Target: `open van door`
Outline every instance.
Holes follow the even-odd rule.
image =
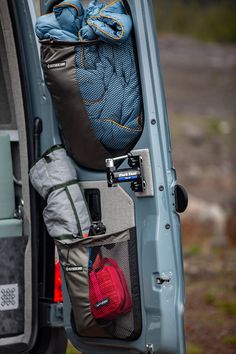
[[[68,337],[75,347],[84,353],[108,354],[135,353],[185,353],[184,324],[183,326],[184,297],[183,264],[179,212],[183,212],[187,205],[187,195],[183,188],[176,184],[176,175],[172,161],[172,155],[165,98],[161,72],[154,14],[151,0],[129,0],[122,3],[132,18],[133,26],[132,43],[137,62],[141,85],[144,122],[142,134],[132,149],[131,154],[137,157],[134,165],[130,154],[120,159],[116,156],[112,159],[103,160],[103,168],[99,167],[97,158],[88,167],[82,157],[73,155],[73,146],[67,143],[69,153],[77,162],[76,166],[81,187],[89,197],[88,201],[91,214],[98,213],[106,227],[106,234],[119,236],[122,242],[116,244],[115,237],[95,243],[94,247],[105,257],[115,259],[125,275],[132,300],[133,308],[130,315],[116,321],[115,329],[105,328],[105,332],[99,334],[91,328],[83,332],[81,322],[86,323],[83,311],[72,302],[77,300],[70,282],[78,282],[77,294],[82,290],[79,284],[79,277],[69,275],[80,271],[80,249],[84,244],[76,243],[71,246],[58,246],[65,278],[64,287],[64,324]],[[45,55],[45,44],[42,44],[43,66],[54,101],[63,133],[63,112],[58,105],[57,97],[53,96],[52,80],[48,68],[52,68],[58,61],[62,67],[63,60],[52,61]],[[41,1],[41,14],[49,13],[59,1]],[[132,174],[136,168],[141,168],[141,176],[138,189],[132,182]],[[94,285],[90,279],[90,303],[94,297],[91,293]],[[109,7],[118,1],[100,1],[105,3]],[[104,306],[108,299],[104,298],[96,306]],[[66,259],[68,268],[64,267],[66,254],[72,254]],[[52,50],[56,58],[56,51],[51,46],[47,53]],[[87,6],[88,1],[82,1],[83,6]],[[78,130],[78,142],[81,137]],[[91,240],[91,250],[93,245]]]
[[[28,99],[23,102],[29,113],[18,125],[22,172],[21,176],[24,205],[24,231],[19,231],[20,245],[25,256],[20,258],[26,270],[20,272],[24,286],[30,286],[24,292],[24,307],[20,308],[23,322],[20,332],[15,332],[0,339],[0,349],[12,354],[26,351],[38,335],[34,325],[38,325],[37,312],[33,306],[38,306],[38,296],[31,296],[35,290],[34,281],[37,277],[33,262],[27,261],[33,259],[33,249],[30,245],[30,222],[36,227],[38,233],[43,219],[34,222],[34,217],[42,215],[42,208],[30,213],[34,204],[29,199],[28,169],[32,167],[36,157],[42,156],[40,163],[35,165],[44,171],[51,162],[60,161],[61,156],[65,156],[61,143],[65,146],[76,170],[80,188],[86,199],[95,232],[80,238],[65,233],[55,240],[63,274],[63,304],[64,326],[68,337],[74,346],[84,354],[158,353],[185,353],[184,329],[183,324],[184,298],[183,269],[179,213],[185,209],[187,200],[184,190],[176,184],[176,175],[173,166],[167,116],[153,13],[151,0],[116,1],[100,1],[108,5],[124,6],[132,21],[131,46],[126,48],[132,56],[133,68],[137,68],[142,102],[142,113],[137,121],[141,128],[129,146],[119,149],[119,145],[105,149],[96,139],[85,119],[81,121],[81,129],[73,129],[76,119],[86,118],[85,106],[91,104],[75,92],[75,85],[68,86],[67,78],[73,73],[74,60],[72,56],[76,46],[74,42],[69,47],[61,43],[42,43],[42,54],[45,83],[42,77],[33,26],[35,19],[33,0],[8,0],[11,16],[15,17],[14,32],[18,39],[18,52],[23,55],[18,59],[25,69],[21,72],[21,80],[27,88],[25,94]],[[75,203],[73,190],[78,191],[78,182],[74,180],[68,185],[59,186],[73,207]],[[40,0],[41,14],[49,13],[60,1]],[[86,65],[86,52],[91,53],[91,48],[80,46],[78,50],[81,66]],[[15,215],[8,212],[4,218],[20,220],[17,230],[21,230],[21,212]],[[45,193],[45,200],[49,203],[50,195],[59,193],[58,186]],[[20,279],[4,280],[5,292],[11,283],[16,287]],[[104,279],[114,284],[106,289],[110,292],[108,297],[104,296]],[[114,103],[109,106],[110,113],[115,106],[121,92],[115,92]],[[120,306],[108,314],[110,304],[121,301]],[[92,53],[94,58],[102,47],[95,46]],[[63,85],[59,86],[54,80],[56,72]],[[40,117],[42,128],[38,130],[36,117]],[[46,82],[51,92],[53,104],[45,87]],[[47,259],[43,259],[41,267],[48,267]],[[3,143],[9,151],[9,137]],[[97,92],[93,90],[95,106],[97,102]],[[54,323],[60,316],[55,310]],[[7,243],[18,238],[9,236]],[[76,210],[72,208],[79,224],[79,219]],[[17,349],[18,343],[23,343],[24,347]],[[81,1],[82,5],[87,6],[89,1]],[[111,117],[106,118],[107,123],[111,124]],[[72,103],[71,98],[75,94],[76,99]],[[13,351],[7,349],[13,343]],[[46,178],[46,174],[42,173],[41,178]],[[85,85],[92,82],[84,80]],[[121,61],[127,61],[125,55]],[[119,301],[117,294],[122,295]]]

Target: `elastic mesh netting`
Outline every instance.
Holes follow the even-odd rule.
[[[120,242],[91,248],[91,257],[94,261],[98,256],[101,259],[111,259],[115,261],[123,273],[128,291],[125,295],[124,300],[127,304],[128,302],[127,296],[128,298],[130,295],[132,306],[127,313],[120,315],[111,321],[102,320],[98,319],[98,323],[103,325],[106,331],[111,335],[117,338],[125,339],[136,335],[136,326],[134,316],[139,314],[134,314],[134,308],[138,305],[133,302],[138,300],[133,296],[133,291],[132,287],[135,280],[134,278],[137,277],[137,274],[131,274],[130,265],[128,241],[125,242]],[[109,295],[109,290],[113,293],[113,289],[108,280],[108,286],[103,278],[103,283],[97,285],[101,285],[100,291],[104,294],[103,298],[106,299],[107,297],[107,292]],[[106,310],[104,305],[104,317],[106,317]],[[92,288],[90,285],[90,292],[94,290]],[[114,277],[114,281],[117,281],[116,277]],[[110,297],[109,301],[113,301]],[[121,276],[119,274],[118,278]],[[118,294],[113,294],[117,295],[118,298]],[[102,306],[101,309],[102,312]]]

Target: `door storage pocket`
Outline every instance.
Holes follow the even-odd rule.
[[[84,42],[41,41],[42,64],[45,80],[51,94],[54,107],[61,131],[64,144],[67,150],[76,162],[91,169],[105,170],[104,162],[106,158],[118,156],[131,150],[140,136],[143,127],[141,90],[131,38],[121,45],[112,45],[97,40]]]
[[[95,319],[102,319],[113,320],[120,316],[125,314],[131,311],[132,304],[129,292],[124,274],[118,265],[117,262],[110,258],[105,258],[100,261],[98,268],[92,269],[89,274],[90,302],[90,306],[92,314]]]
[[[41,43],[41,55],[45,81],[51,94],[66,149],[75,160],[82,165],[91,169],[105,170],[104,162],[105,158],[118,156],[131,150],[139,138],[143,128],[142,109],[142,98],[136,54],[132,34],[132,19],[122,1],[116,0],[106,4],[102,1],[91,2],[85,10],[80,3],[80,8],[77,12],[69,1],[64,1],[52,9],[52,13],[39,17],[36,23],[36,33]],[[64,21],[69,15],[70,21]]]
[[[60,242],[56,241],[60,260],[64,274],[67,287],[72,307],[74,322],[79,335],[91,337],[110,337],[130,340],[138,337],[141,330],[141,318],[137,263],[136,251],[134,253],[135,243],[135,235],[134,230],[126,230],[117,234],[109,235],[94,236],[82,239],[72,244],[64,245]]]

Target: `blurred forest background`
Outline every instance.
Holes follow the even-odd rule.
[[[236,181],[235,177],[236,167],[236,6],[236,0],[153,0],[155,14],[157,22],[160,53],[167,100],[173,149],[174,163],[177,170],[178,182],[187,188],[189,195],[189,208],[181,217],[182,221],[186,291],[186,303],[185,322],[187,346],[187,354],[236,354]],[[78,353],[69,345],[68,354]]]
[[[179,183],[185,186],[189,194],[189,208],[181,217],[183,237],[186,290],[186,303],[185,322],[187,346],[187,354],[236,354],[236,180],[235,176],[236,166],[236,0],[153,0],[159,35],[159,44],[168,108],[174,160]]]

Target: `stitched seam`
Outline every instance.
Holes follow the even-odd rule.
[[[108,8],[116,3],[120,2],[123,6],[124,6],[123,2],[119,0],[113,0],[113,1],[102,8],[101,11],[103,11],[103,10]]]
[[[69,3],[62,3],[64,4],[59,4],[54,6],[54,8],[60,7],[64,7],[68,6],[73,8],[77,10],[79,16],[81,14],[79,9],[74,5]]]
[[[100,120],[105,121],[113,123],[124,129],[126,129],[130,131],[139,132],[143,130],[141,129],[135,129],[128,127],[124,125],[122,125],[111,119],[102,119]]]
[[[83,99],[84,104],[86,105],[99,103],[103,101],[105,96],[105,91],[103,95],[100,99],[94,100],[85,100]]]
[[[92,16],[87,20],[87,22],[91,27],[95,27],[96,28],[100,31],[105,35],[115,40],[120,40],[124,35],[124,28],[120,21],[119,21],[114,17],[110,16],[106,16],[103,12],[105,8],[106,9],[108,8],[114,4],[119,2],[121,2],[116,0],[106,6],[100,11],[99,16]],[[99,19],[101,15],[102,16],[105,18],[111,19],[116,21],[120,26],[122,30],[122,31],[121,35],[117,38],[111,35],[110,35],[106,32],[101,29],[96,25],[92,23],[89,22],[91,22],[90,19],[92,19],[90,18]]]

